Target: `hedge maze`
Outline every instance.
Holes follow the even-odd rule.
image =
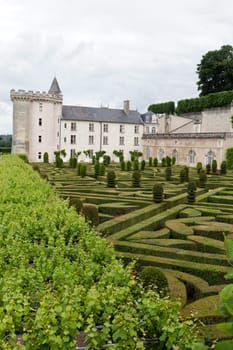
[[[187,202],[187,183],[180,183],[180,166],[172,166],[172,177],[170,181],[165,180],[165,168],[154,168],[146,166],[145,170],[141,172],[140,188],[132,188],[132,171],[121,171],[117,165],[111,165],[107,168],[116,171],[117,184],[115,188],[108,188],[106,184],[106,176],[93,177],[94,171],[93,166],[89,165],[87,171],[87,176],[83,178],[77,175],[74,169],[67,168],[57,169],[48,164],[40,164],[40,171],[42,176],[46,174],[50,183],[63,198],[74,197],[80,198],[83,202],[95,204],[98,208],[100,223],[97,228],[102,235],[114,245],[117,255],[127,261],[133,259],[137,261],[136,265],[139,271],[148,266],[155,267],[161,271],[167,279],[169,294],[172,299],[180,299],[182,306],[182,316],[186,318],[199,318],[202,322],[200,328],[207,339],[221,338],[225,336],[216,326],[222,321],[218,311],[219,303],[218,294],[227,282],[223,276],[232,269],[226,257],[224,243],[224,234],[233,239],[233,174],[228,172],[226,175],[214,174],[207,175],[206,188],[197,187],[196,200],[192,205]],[[157,182],[164,185],[164,200],[160,203],[154,203],[152,189]],[[198,183],[198,175],[196,169],[190,169],[190,177]]]

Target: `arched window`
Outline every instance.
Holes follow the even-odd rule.
[[[212,161],[213,161],[215,157],[215,153],[211,150],[207,153],[207,164],[208,164],[212,165]]]
[[[189,153],[189,163],[190,165],[194,165],[195,164],[195,160],[196,154],[194,150],[190,150]]]
[[[172,158],[175,158],[176,160],[176,165],[178,162],[178,151],[177,150],[173,150],[172,154]]]
[[[160,149],[159,152],[159,159],[160,161],[164,158],[165,154],[164,150],[162,149]]]
[[[152,134],[155,134],[156,132],[156,127],[152,127]]]

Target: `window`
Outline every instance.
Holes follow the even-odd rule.
[[[175,158],[176,160],[176,165],[178,162],[178,151],[177,150],[173,150],[172,154],[172,158]]]
[[[67,139],[68,138],[64,137],[64,143],[66,143]]]
[[[75,149],[71,149],[70,152],[70,158],[74,158],[75,156]]]
[[[71,131],[76,131],[76,123],[75,122],[71,122]]]
[[[156,132],[156,127],[152,127],[152,134],[155,134]]]
[[[39,126],[42,126],[42,118],[39,118],[38,123]]]
[[[139,125],[135,125],[134,127],[134,131],[135,133],[139,133]]]
[[[134,146],[138,146],[139,144],[139,138],[138,137],[134,137]]]
[[[38,152],[38,159],[41,159],[42,157],[42,153],[40,152]]]
[[[76,135],[71,135],[71,139],[70,143],[72,144],[76,144]]]
[[[120,125],[120,133],[124,133],[125,131],[124,125]]]
[[[103,136],[103,145],[108,145],[108,136]]]
[[[119,143],[120,145],[124,145],[124,136],[120,136]]]
[[[93,158],[94,153],[93,149],[90,149],[89,152],[89,157],[92,158]]]
[[[104,132],[108,132],[108,124],[103,124],[103,130]]]
[[[160,149],[159,152],[159,161],[160,161],[164,158],[165,154],[164,150],[162,149]]]
[[[39,111],[42,112],[43,110],[43,106],[42,102],[39,102]]]
[[[212,165],[213,159],[214,161],[215,156],[214,152],[210,150],[207,155],[207,164],[208,164]]]
[[[195,151],[191,150],[189,152],[189,164],[194,164],[195,162],[195,158],[196,154]]]
[[[94,132],[94,123],[89,123],[89,130],[90,132]]]
[[[38,137],[38,142],[41,143],[42,141],[42,136],[40,134]]]
[[[150,127],[146,126],[146,133],[149,134],[149,128]]]
[[[93,135],[89,135],[89,144],[92,145],[94,144],[94,136]]]
[[[64,123],[64,128],[67,128],[67,123]]]

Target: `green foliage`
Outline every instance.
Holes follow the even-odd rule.
[[[131,161],[134,162],[134,160],[139,160],[140,157],[142,157],[143,153],[139,151],[135,150],[133,151],[129,151],[131,157]]]
[[[77,158],[73,157],[72,156],[69,160],[69,164],[71,168],[76,168],[77,166]]]
[[[100,171],[99,170],[100,166],[99,162],[96,162],[94,166],[94,177],[96,178],[100,175]]]
[[[206,174],[210,174],[211,168],[211,166],[208,162],[208,164],[206,164]]]
[[[185,176],[185,182],[188,182],[189,180],[189,169],[186,165],[184,168]]]
[[[146,267],[144,268],[143,268],[141,274],[140,272],[140,277],[145,288],[150,288],[155,289],[160,293],[158,294],[165,295],[166,293],[168,288],[168,284],[167,279],[164,274],[161,270],[154,267]]]
[[[227,162],[226,161],[222,161],[220,168],[220,171],[222,175],[225,175],[227,172]]]
[[[169,101],[169,102],[160,103],[156,104],[153,104],[148,107],[148,111],[150,111],[154,113],[161,114],[174,114],[175,110],[175,103],[173,101]]]
[[[146,164],[145,160],[142,160],[141,163],[141,170],[143,171],[145,168]]]
[[[45,152],[43,155],[43,162],[45,163],[49,163],[49,157],[48,152]]]
[[[175,165],[176,163],[176,157],[172,157],[172,165]]]
[[[180,171],[180,182],[182,183],[186,181],[186,175],[185,170],[183,167]]]
[[[122,171],[125,171],[125,161],[124,160],[120,162],[120,166]]]
[[[82,163],[78,163],[77,166],[77,175],[79,175],[80,177],[81,171]]]
[[[132,165],[131,161],[127,161],[126,165],[126,169],[127,171],[131,171],[132,167]]]
[[[154,167],[158,167],[158,159],[155,157],[153,160],[153,165]]]
[[[226,151],[226,155],[227,169],[232,170],[233,170],[233,148],[228,148]]]
[[[136,187],[134,188],[140,187],[141,174],[140,171],[136,170],[134,170],[132,176],[132,187]]]
[[[172,164],[172,159],[168,156],[166,156],[166,166],[170,167]]]
[[[149,157],[149,167],[152,167],[153,165],[153,158],[151,157]]]
[[[197,71],[199,79],[197,83],[200,96],[204,96],[215,92],[233,90],[233,75],[232,71],[233,63],[233,47],[230,45],[224,45],[218,50],[208,51],[204,56],[203,54],[200,64],[197,65]]]
[[[83,207],[83,203],[81,199],[76,197],[70,197],[69,200],[69,205],[74,207],[77,213],[81,213]]]
[[[124,152],[121,150],[117,151],[119,150],[114,150],[113,153],[117,158],[118,156],[119,161],[121,161],[122,160],[124,156]]]
[[[99,220],[98,209],[96,205],[88,203],[83,203],[82,212],[85,217],[85,218],[90,224],[94,226],[98,226],[99,222]]]
[[[164,156],[161,161],[161,165],[162,167],[166,167],[166,159]]]
[[[139,170],[139,163],[138,159],[134,159],[133,164],[133,169],[135,170]]]
[[[80,175],[82,178],[86,176],[87,168],[86,164],[85,163],[81,163],[80,171]]]
[[[24,161],[26,163],[28,163],[28,158],[26,154],[18,154],[18,157]]]
[[[200,169],[199,174],[199,185],[201,188],[205,188],[207,180],[207,176],[205,171],[202,169]]]
[[[212,165],[212,171],[215,175],[217,172],[217,160],[213,160],[212,163],[211,167]]]
[[[110,164],[111,160],[110,156],[108,155],[104,155],[103,158],[103,162],[105,166],[108,166]]]
[[[63,159],[58,155],[57,157],[56,155],[55,162],[55,166],[58,168],[63,168],[64,164]]]
[[[112,170],[110,171],[108,171],[107,176],[107,187],[112,188],[114,188],[116,185],[116,175],[114,171]]]
[[[163,185],[159,183],[156,183],[153,187],[153,199],[155,203],[159,203],[163,201],[163,194],[164,190],[163,189]]]
[[[196,185],[195,181],[191,180],[190,180],[188,184],[187,190],[188,194],[188,203],[194,203],[195,201],[196,189]]]
[[[99,166],[99,174],[100,176],[104,176],[105,174],[105,167],[104,163],[100,163]]]
[[[221,92],[209,94],[209,95],[197,98],[187,99],[178,101],[176,111],[177,114],[183,114],[187,113],[200,112],[205,109],[212,108],[223,107],[231,104],[231,102],[233,99],[233,91],[224,91],[226,92]]]
[[[198,162],[196,166],[197,172],[199,175],[201,168],[202,170],[202,163],[200,162]]]
[[[171,181],[172,174],[172,170],[171,166],[167,166],[165,170],[165,175],[166,181]]]

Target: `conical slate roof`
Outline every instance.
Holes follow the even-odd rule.
[[[48,92],[50,94],[61,94],[61,91],[58,83],[56,77],[54,77],[53,81],[50,88]]]

